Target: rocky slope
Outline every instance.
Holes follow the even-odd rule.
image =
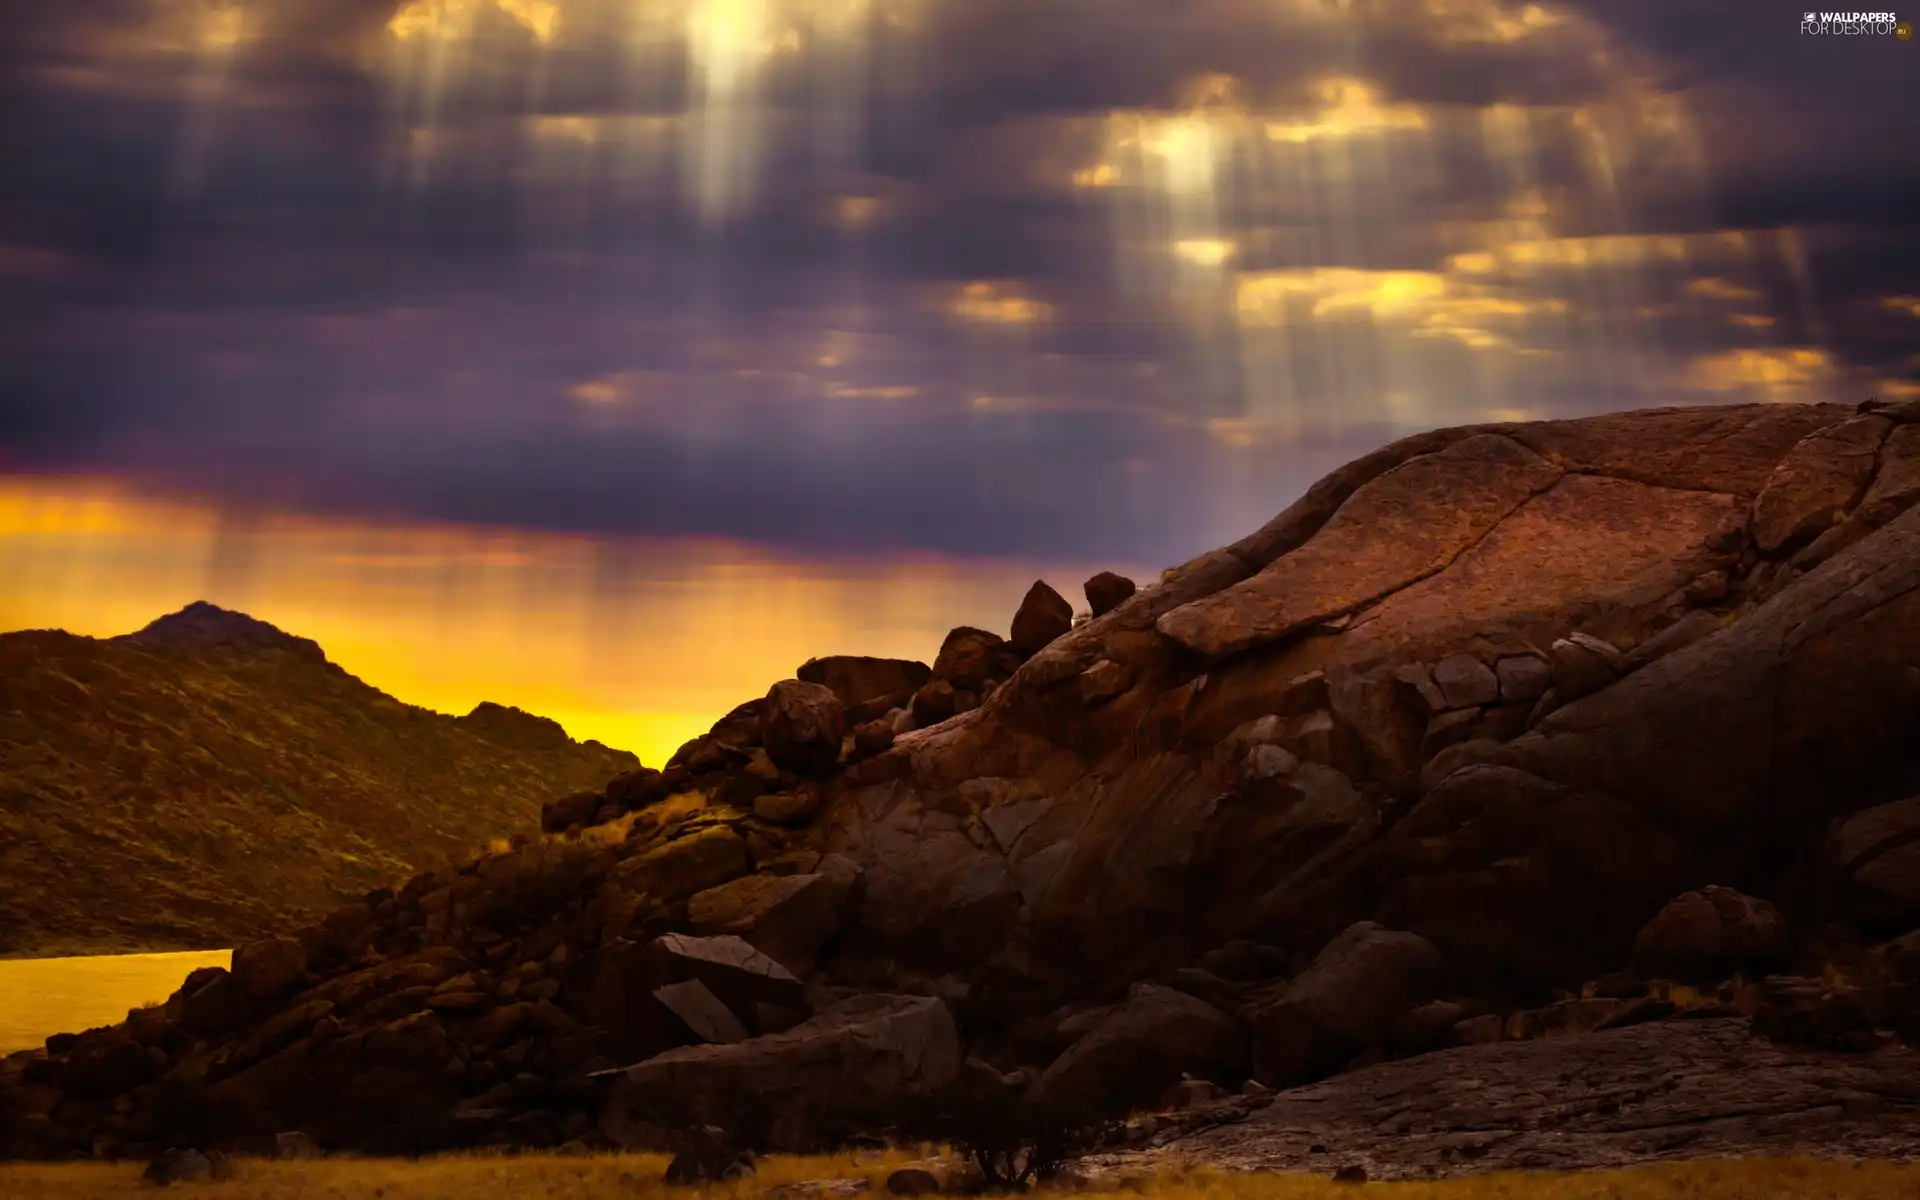
[[[956,628],[930,665],[867,659],[818,660],[726,717],[667,764],[545,808],[546,840],[369,894],[300,936],[243,947],[231,972],[201,972],[163,1007],[6,1061],[0,1143],[8,1154],[143,1153],[168,1142],[247,1144],[298,1127],[328,1146],[402,1150],[476,1142],[651,1141],[662,1123],[715,1123],[756,1144],[796,1149],[876,1129],[911,1096],[966,1094],[1035,1119],[1219,1102],[1222,1090],[1357,1079],[1440,1050],[1506,1064],[1551,1060],[1507,1045],[1616,1038],[1649,1023],[1753,1039],[1753,1064],[1768,1041],[1868,1059],[1878,1121],[1912,1122],[1920,1083],[1899,1041],[1920,1029],[1920,404],[1667,410],[1432,432],[1394,444],[1338,470],[1263,529],[1138,591],[1110,576],[1088,581],[1089,621],[1037,584],[1007,637]]]
[[[468,853],[491,838],[527,832],[542,802],[561,792],[593,787],[638,765],[631,754],[570,741],[556,723],[491,704],[458,719],[402,704],[330,664],[318,645],[239,614],[198,603],[125,637],[97,640],[49,630],[0,634],[0,955],[222,947],[300,925],[368,889]]]

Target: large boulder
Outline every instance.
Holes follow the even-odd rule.
[[[609,875],[614,884],[657,903],[672,903],[745,874],[748,866],[747,844],[727,826],[711,825],[663,843],[617,865]]]
[[[1030,656],[1071,630],[1073,614],[1072,606],[1055,590],[1043,581],[1036,581],[1024,598],[1013,619],[1009,640],[1014,649],[1024,656]]]
[[[1294,1083],[1335,1069],[1361,1049],[1382,1041],[1400,1016],[1429,998],[1442,979],[1443,957],[1430,941],[1410,932],[1389,930],[1368,921],[1350,926],[1322,950],[1309,967],[1268,1000],[1250,1005],[1247,1014],[1253,1029],[1254,1068],[1259,1080],[1270,1085]]]
[[[956,1079],[962,1061],[957,1030],[943,1001],[928,997],[869,995],[849,1000],[792,1029],[731,1044],[688,1047],[661,1054],[620,1071],[605,1073],[615,1087],[611,1105],[673,1125],[721,1124],[751,1143],[774,1151],[815,1151],[856,1130],[873,1127],[904,1100],[933,1093]]]
[[[296,937],[278,937],[253,942],[240,946],[233,954],[231,972],[235,983],[243,992],[256,1001],[268,1001],[280,998],[303,982],[308,974],[305,945]]]
[[[1751,973],[1779,965],[1793,950],[1791,932],[1775,905],[1723,886],[1712,885],[1682,894],[1666,905],[1635,937],[1633,963],[1643,975],[1712,983],[1742,969]]]
[[[1845,904],[1857,915],[1873,924],[1894,927],[1920,921],[1920,794],[1907,799],[1862,810],[1837,822],[1831,837],[1833,867],[1841,885]]]
[[[688,919],[694,934],[735,935],[792,971],[801,972],[810,967],[822,946],[842,928],[860,869],[844,856],[828,855],[817,872],[789,875],[756,874],[744,877],[697,894],[689,900]]]
[[[846,730],[844,705],[833,690],[823,685],[793,680],[777,682],[767,694],[759,718],[759,738],[770,760],[782,769],[811,774],[831,768],[839,759]]]
[[[952,629],[944,640],[932,668],[932,680],[946,682],[955,690],[983,692],[990,681],[1003,680],[1019,667],[1022,656],[996,634],[976,628],[963,626]]]
[[[1247,1074],[1247,1033],[1235,1020],[1212,1005],[1185,992],[1153,984],[1135,984],[1125,1002],[1106,1015],[1037,1077],[1026,1098],[1040,1111],[1068,1118],[1123,1114],[1129,1107],[1150,1104],[1181,1078],[1194,1077],[1236,1086]]]
[[[849,709],[875,699],[911,695],[927,682],[932,673],[928,665],[919,661],[862,656],[831,656],[809,660],[797,670],[796,676],[800,681],[827,687]]]

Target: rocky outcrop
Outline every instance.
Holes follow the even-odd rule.
[[[1872,1052],[1920,1027],[1920,1003],[1891,942],[1920,922],[1904,869],[1920,772],[1920,515],[1905,498],[1907,409],[1777,406],[1667,411],[1423,433],[1349,464],[1247,540],[1192,560],[1077,625],[1036,588],[1044,629],[1008,639],[968,626],[949,633],[926,677],[819,668],[730,713],[658,770],[615,780],[588,827],[365,898],[299,939],[306,963],[284,994],[216,974],[196,979],[160,1013],[10,1066],[31,1145],[56,1153],[166,1141],[157,1113],[231,1104],[306,1128],[326,1147],[541,1143],[577,1129],[614,1079],[630,1102],[601,1128],[631,1130],[737,1112],[764,1144],[810,1146],[858,1126],[857,1109],[931,1087],[965,1061],[1068,1106],[1175,1095],[1198,1121],[1243,1074],[1284,1086],[1437,1050],[1556,1062],[1532,1047],[1688,1025],[1735,1013],[1768,1037]],[[315,1123],[271,1099],[288,1082],[323,1117],[369,1093],[406,1097],[408,1117]],[[1774,977],[1799,931],[1797,974]]]

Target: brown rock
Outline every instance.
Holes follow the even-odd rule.
[[[1614,681],[1615,673],[1608,665],[1606,659],[1592,648],[1570,639],[1560,639],[1553,642],[1550,652],[1553,663],[1553,690],[1561,703],[1568,703],[1600,690]]]
[[[1292,749],[1304,760],[1330,766],[1351,778],[1360,777],[1364,764],[1359,745],[1349,730],[1338,723],[1331,712],[1320,710],[1298,718],[1291,726],[1288,739]]]
[[[917,661],[859,656],[834,656],[809,660],[796,671],[796,677],[803,682],[824,686],[831,690],[847,709],[881,698],[914,693],[930,679],[932,672],[928,665]]]
[[[671,1114],[679,1122],[728,1120],[743,1140],[781,1151],[812,1151],[869,1124],[877,1113],[893,1112],[908,1097],[933,1093],[957,1077],[962,1056],[952,1017],[942,1002],[928,997],[875,996],[854,998],[790,1030],[733,1044],[689,1047],[661,1054],[621,1071],[604,1073],[615,1081],[611,1101],[633,1112]]]
[[[1423,757],[1431,758],[1450,748],[1461,745],[1473,739],[1481,719],[1481,711],[1475,708],[1444,712],[1430,721],[1423,737],[1421,749]]]
[[[1092,616],[1097,618],[1107,614],[1135,595],[1137,587],[1134,581],[1116,573],[1103,571],[1087,580],[1084,589]]]
[[[1289,1083],[1334,1069],[1361,1048],[1381,1040],[1397,1017],[1426,999],[1439,980],[1442,962],[1438,949],[1416,934],[1388,930],[1367,921],[1351,926],[1322,950],[1311,965],[1271,1000],[1251,1006],[1246,1014],[1254,1033],[1254,1074],[1268,1085]]]
[[[557,799],[544,805],[541,812],[541,829],[548,833],[560,833],[576,826],[592,823],[606,799],[601,792],[581,792]]]
[[[1104,1110],[1124,1112],[1129,1106],[1150,1104],[1185,1075],[1238,1084],[1246,1073],[1247,1033],[1224,1012],[1182,991],[1151,984],[1135,984],[1125,1003],[1110,1012],[1042,1073],[1028,1092],[1028,1100],[1044,1113],[1083,1114]]]
[[[1513,426],[1510,436],[1564,469],[1667,489],[1755,498],[1768,482],[1774,468],[1804,437],[1853,415],[1847,406],[1829,405],[1741,405],[1641,411]]]
[[[939,1194],[942,1189],[940,1181],[934,1174],[924,1169],[912,1168],[901,1168],[890,1173],[886,1181],[886,1189],[889,1194],[903,1196],[922,1196]]]
[[[748,868],[746,847],[739,837],[725,826],[707,826],[617,865],[610,874],[611,881],[658,902],[669,903],[719,885],[745,873]]]
[[[248,943],[235,950],[232,960],[232,975],[237,986],[256,1001],[277,999],[291,991],[306,979],[307,965],[305,948],[298,938],[280,937]]]
[[[1073,608],[1062,596],[1043,581],[1036,581],[1024,598],[1012,622],[1010,643],[1017,652],[1029,657],[1072,629]]]
[[[1429,668],[1423,664],[1413,663],[1397,667],[1393,674],[1396,693],[1408,709],[1424,719],[1432,719],[1447,711],[1449,705],[1444,695],[1433,679]]]
[[[753,812],[762,820],[778,825],[797,827],[807,824],[819,809],[820,793],[811,787],[804,787],[791,792],[781,792],[761,795],[753,801]]]
[[[1920,795],[1900,801],[1867,809],[1838,821],[1832,836],[1836,872],[1847,891],[1847,903],[1860,916],[1875,923],[1896,924],[1920,918]]]
[[[757,949],[797,973],[809,968],[822,945],[840,929],[848,914],[847,905],[859,870],[850,860],[834,855],[819,872],[779,876],[755,874],[698,894],[689,901],[688,917],[695,934],[727,934],[742,937]]]
[[[938,724],[955,715],[956,692],[952,683],[938,678],[923,687],[911,699],[911,711],[916,727],[923,728]]]
[[[693,1034],[704,1042],[714,1044],[730,1044],[746,1040],[750,1036],[739,1018],[719,1000],[707,986],[698,979],[689,979],[654,989],[653,996],[684,1023]]]
[[[1360,488],[1307,544],[1282,557],[1253,578],[1160,617],[1158,630],[1182,645],[1209,657],[1224,657],[1357,608],[1447,566],[1522,503],[1555,483],[1561,472],[1507,438],[1482,434],[1413,460]]]
[[[1500,701],[1513,704],[1533,704],[1546,692],[1552,681],[1552,670],[1550,664],[1532,655],[1500,657],[1495,666]]]
[[[1106,703],[1124,693],[1132,685],[1132,673],[1123,666],[1110,660],[1101,659],[1083,672],[1080,677],[1079,688],[1082,702],[1091,707]]]
[[[1920,424],[1903,424],[1892,431],[1881,449],[1879,469],[1858,508],[1859,517],[1875,527],[1885,524],[1920,501]]]
[[[672,933],[655,940],[649,948],[657,986],[697,979],[736,1014],[751,1015],[759,1003],[786,1008],[805,1008],[804,987],[789,970],[741,938],[733,936],[693,937]]]
[[[1893,425],[1881,416],[1859,416],[1809,434],[1778,464],[1754,505],[1753,537],[1760,550],[1771,554],[1801,543],[1830,528],[1863,492],[1873,474],[1879,449]]]
[[[855,727],[852,734],[854,756],[864,759],[883,753],[893,745],[896,735],[891,723],[885,720],[874,720]]]
[[[1500,697],[1499,681],[1495,673],[1476,657],[1460,653],[1444,659],[1433,668],[1433,679],[1444,697],[1449,709],[1460,709],[1495,703]]]
[[[839,761],[845,730],[843,705],[834,692],[822,685],[791,680],[776,683],[768,694],[760,717],[759,738],[772,762],[783,769],[804,773],[828,770]]]
[[[990,679],[1007,677],[1019,666],[1020,656],[997,634],[971,627],[957,627],[948,633],[932,668],[932,680],[948,682],[954,689],[980,692]]]

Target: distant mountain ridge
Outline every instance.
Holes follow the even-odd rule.
[[[319,644],[242,613],[198,601],[131,634],[100,640],[47,629],[0,634],[0,955],[226,946],[279,929],[536,823],[542,803],[562,794],[597,788],[640,764],[631,753],[569,738],[557,721],[486,701],[463,717],[408,706],[329,662]]]

